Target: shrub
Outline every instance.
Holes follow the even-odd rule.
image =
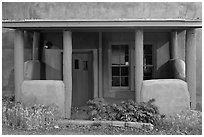
[[[25,130],[40,129],[47,129],[56,125],[56,119],[57,121],[59,114],[58,108],[55,104],[47,106],[41,105],[35,105],[31,107],[27,107],[23,108],[21,103],[20,102],[15,104],[15,103],[8,99],[6,99],[4,98],[2,102],[2,123],[7,126],[10,126],[14,128],[27,129]]]
[[[161,117],[157,108],[157,107],[152,104],[152,103],[156,100],[152,99],[147,102],[145,102],[137,103],[131,100],[121,102],[120,104],[108,104],[103,101],[105,100],[99,99],[93,99],[95,100],[90,100],[88,101],[89,109],[89,115],[90,115],[89,119],[92,120],[111,120],[124,121],[149,123],[153,124],[157,124],[157,123]]]

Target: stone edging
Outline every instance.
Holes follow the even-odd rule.
[[[82,120],[58,120],[58,124],[61,125],[65,125],[69,124],[76,125],[80,125],[91,126],[95,125],[108,126],[108,125],[118,127],[127,127],[140,128],[140,129],[145,127],[146,128],[150,130],[152,130],[154,126],[150,123],[133,122],[129,122],[117,121],[98,121]]]

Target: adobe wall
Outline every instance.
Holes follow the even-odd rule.
[[[2,5],[2,19],[22,20],[23,19],[34,19],[57,20],[63,20],[94,19],[170,19],[168,18],[177,19],[202,19],[202,3],[154,3],[91,3],[30,3],[20,2],[16,3],[10,2],[9,3],[3,2]],[[13,71],[13,37],[14,35],[13,30],[3,29],[2,32],[2,83],[3,95],[12,93],[13,89],[13,78],[14,80]],[[202,34],[202,30],[198,28],[197,35],[197,72],[197,99],[201,100],[202,90],[202,49]],[[31,59],[31,54],[30,45],[25,50],[25,60]]]
[[[57,3],[53,2],[49,3],[41,2],[43,3],[30,3],[32,2],[26,3],[8,3],[4,2],[2,5],[2,19],[42,19],[51,20],[56,19],[60,20],[77,19],[135,19],[163,19],[170,18],[183,19],[181,18],[189,19],[193,19],[202,18],[202,6],[201,2],[199,3],[174,3],[170,2],[162,3],[149,2],[141,3],[143,2],[127,3],[97,3]]]

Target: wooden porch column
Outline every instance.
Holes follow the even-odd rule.
[[[24,31],[20,30],[15,30],[14,47],[14,74],[15,90],[15,100],[16,102],[20,101],[21,93],[21,86],[24,79]]]
[[[178,50],[178,44],[177,35],[177,31],[173,31],[172,33],[171,31],[171,43],[170,54],[170,58],[173,59],[177,59],[178,57],[178,52],[177,54]]]
[[[99,93],[98,95],[100,95],[97,97],[102,98],[103,97],[102,90],[103,92],[102,81],[102,32],[99,32],[99,47],[98,52],[99,50],[98,55],[99,59],[98,57],[99,61],[98,62],[98,66],[99,72],[98,70],[99,76],[98,74],[99,81],[98,79],[99,83],[99,87],[98,85],[99,89],[98,88]]]
[[[186,33],[186,80],[188,85],[188,89],[190,94],[191,108],[194,109],[196,108],[196,39],[195,34],[196,36],[195,32],[196,33],[194,29],[190,30],[187,30]]]
[[[143,79],[143,30],[136,30],[135,33],[135,96],[136,102],[140,102],[141,100],[141,91]]]
[[[38,60],[39,56],[39,47],[40,37],[40,33],[38,32],[34,32],[33,37],[33,60]]]
[[[70,31],[64,31],[63,34],[63,79],[65,86],[65,118],[70,118],[71,116],[72,97],[72,32]]]

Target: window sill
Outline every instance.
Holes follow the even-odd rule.
[[[114,88],[116,87],[112,88],[108,91],[113,92],[135,92],[133,91],[128,87],[120,88],[122,87],[118,88]]]

